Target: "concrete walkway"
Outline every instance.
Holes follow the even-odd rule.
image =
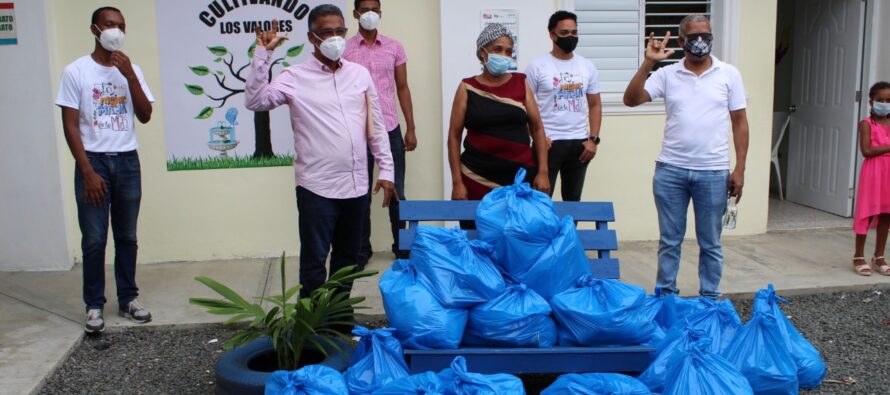
[[[36,393],[50,374],[62,363],[82,338],[83,305],[80,298],[81,269],[77,267],[66,272],[0,272],[0,394],[21,394]],[[724,237],[725,270],[721,288],[727,295],[750,294],[772,282],[783,296],[852,288],[890,287],[890,277],[877,275],[865,277],[855,275],[851,269],[853,235],[849,228],[771,232],[763,235]],[[193,279],[203,274],[229,286],[243,295],[277,295],[280,282],[277,258],[221,261],[164,263],[139,266],[138,280],[142,294],[140,299],[153,313],[154,321],[148,325],[192,325],[224,321],[225,317],[213,316],[187,303],[189,297],[216,297],[214,293]],[[622,243],[619,251],[613,254],[621,260],[622,280],[652,290],[656,271],[657,241]],[[692,240],[685,242],[679,285],[684,296],[697,294],[697,247]],[[384,314],[375,277],[355,284],[356,293],[367,297],[365,314]],[[106,324],[110,330],[133,324],[118,317],[115,311],[114,271],[108,267]],[[383,272],[393,260],[390,253],[378,253],[368,267]],[[288,285],[297,281],[297,258],[288,258]],[[874,249],[871,243],[866,251]],[[873,233],[868,240],[873,243]]]

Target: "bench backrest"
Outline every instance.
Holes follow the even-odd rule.
[[[578,229],[578,236],[585,251],[596,252],[596,257],[590,259],[592,273],[598,277],[616,279],[620,276],[618,260],[610,256],[611,251],[619,249],[616,232],[608,228],[608,222],[614,222],[614,210],[612,202],[554,202],[555,211],[560,217],[571,215],[576,222],[595,222],[596,229]],[[399,203],[400,219],[409,223],[408,228],[399,231],[399,250],[410,250],[413,243],[417,227],[422,221],[448,221],[475,220],[477,207],[481,201],[434,201],[406,200]],[[478,237],[476,230],[468,230],[468,237],[472,239]]]

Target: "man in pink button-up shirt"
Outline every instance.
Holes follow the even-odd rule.
[[[268,79],[269,71],[274,62],[273,51],[287,37],[277,36],[277,24],[273,22],[273,31],[257,31],[257,44],[245,92],[246,108],[255,111],[267,111],[285,103],[289,107],[294,137],[295,157],[294,166],[301,246],[300,267],[301,296],[306,296],[328,279],[324,261],[331,250],[331,273],[357,263],[362,233],[362,219],[367,215],[369,186],[367,167],[367,151],[369,147],[380,169],[378,180],[374,192],[384,189],[384,208],[397,198],[393,182],[393,161],[374,84],[367,70],[360,65],[341,59],[347,31],[341,11],[333,5],[322,5],[310,10],[308,40],[315,48],[313,56],[298,64],[287,68],[269,84]],[[369,126],[367,110],[371,108],[373,124]]]
[[[406,152],[415,150],[417,143],[411,95],[407,80],[407,57],[401,42],[380,33],[377,29],[382,13],[380,0],[354,0],[353,17],[359,20],[359,32],[347,40],[346,51],[343,56],[347,60],[360,64],[369,70],[379,95],[385,125],[395,166],[394,181],[399,200],[405,200],[405,182]],[[398,246],[398,231],[406,226],[400,219],[398,203],[389,205],[390,228],[393,239],[392,250],[398,259],[408,258],[408,251],[399,251]],[[371,235],[371,220],[369,214],[365,219],[364,233],[360,256],[365,262],[372,256]],[[406,130],[403,138],[396,106],[397,98],[406,122]],[[373,163],[369,161],[369,174],[373,174]]]

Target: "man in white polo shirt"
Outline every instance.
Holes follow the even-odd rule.
[[[736,68],[710,55],[713,37],[709,19],[702,15],[689,15],[681,21],[677,40],[685,54],[680,61],[649,74],[655,64],[670,57],[675,51],[666,49],[670,38],[670,31],[659,41],[651,34],[646,50],[645,59],[624,94],[624,103],[632,107],[663,97],[667,116],[662,150],[657,160],[653,188],[659,220],[660,237],[656,288],[660,288],[663,293],[679,293],[676,283],[680,260],[682,242],[685,234],[688,205],[692,199],[695,214],[696,236],[700,248],[699,263],[700,295],[712,298],[720,297],[719,286],[722,273],[723,257],[721,244],[722,216],[726,207],[728,195],[741,199],[748,144],[748,126],[745,109],[746,97],[740,73]],[[729,173],[729,138],[730,126],[736,155],[735,168]]]

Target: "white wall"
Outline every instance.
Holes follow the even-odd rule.
[[[874,14],[873,18],[874,26],[874,31],[871,49],[873,57],[871,60],[871,72],[868,79],[865,84],[867,90],[874,82],[881,81],[890,81],[890,51],[887,50],[890,45],[890,14],[890,1],[886,0],[873,0],[874,4]],[[864,92],[863,97],[866,97],[867,92]]]
[[[481,30],[481,11],[492,9],[518,9],[518,31],[513,32],[517,37],[516,47],[518,72],[523,72],[534,59],[549,52],[552,46],[547,33],[547,24],[549,16],[555,11],[553,1],[535,0],[450,0],[441,2],[441,31],[442,71],[441,75],[442,93],[442,103],[443,193],[443,199],[451,199],[451,173],[447,160],[447,139],[451,110],[455,92],[462,79],[481,73],[481,65],[475,54],[475,42]]]
[[[4,144],[0,158],[0,252],[0,270],[56,270],[69,268],[73,262],[73,253],[66,232],[69,222],[64,211],[62,188],[72,186],[68,183],[62,184],[60,173],[58,143],[64,137],[57,131],[55,119],[60,114],[53,104],[55,94],[51,83],[52,67],[46,2],[42,0],[15,1],[15,17],[18,34],[18,45],[0,45],[0,89],[4,90],[0,98],[0,139]]]

